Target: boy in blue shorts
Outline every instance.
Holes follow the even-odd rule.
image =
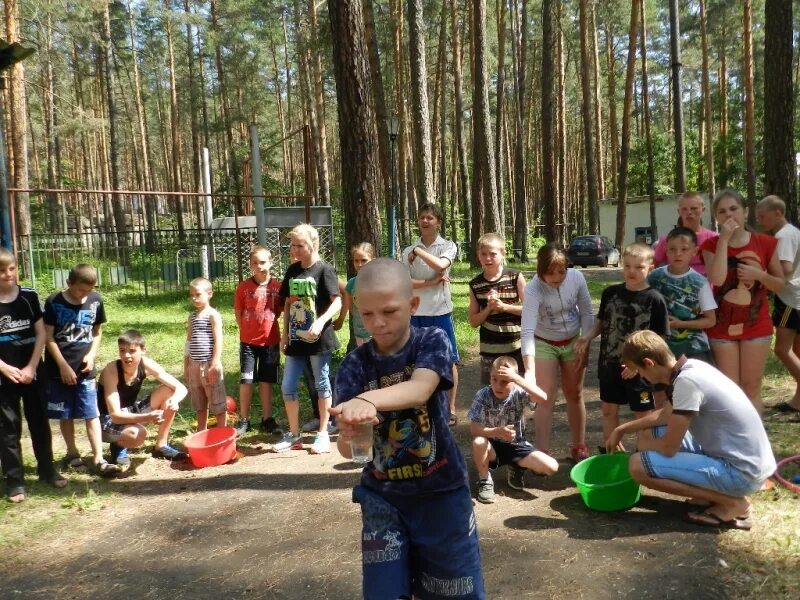
[[[533,410],[538,402],[547,402],[546,393],[519,374],[515,357],[501,356],[494,360],[490,373],[490,385],[477,392],[468,415],[473,439],[472,445],[473,455],[478,473],[478,501],[485,503],[495,502],[494,485],[489,470],[508,464],[507,481],[511,488],[520,490],[524,488],[524,474],[527,469],[541,475],[554,475],[557,471],[559,463],[551,456],[537,449],[525,439],[525,409]]]
[[[95,358],[100,345],[102,324],[107,320],[101,298],[94,290],[97,282],[97,271],[89,264],[79,264],[72,268],[67,279],[67,288],[48,297],[45,303],[43,319],[46,333],[46,372],[49,379],[48,410],[50,418],[59,420],[61,432],[67,447],[64,466],[68,468],[80,468],[83,464],[75,440],[74,419],[84,419],[93,457],[93,473],[106,477],[113,476],[120,472],[119,467],[106,462],[103,457],[95,377]]]
[[[697,508],[685,516],[688,521],[698,525],[719,528],[750,529],[748,495],[756,492],[775,470],[776,464],[765,430],[755,408],[739,386],[711,365],[695,359],[675,358],[662,338],[652,331],[638,331],[629,337],[623,347],[622,360],[628,369],[635,371],[649,382],[667,386],[667,401],[662,407],[643,418],[616,427],[606,439],[606,448],[612,452],[626,433],[638,433],[637,452],[630,457],[629,466],[633,479],[651,489],[688,498],[687,503]]]
[[[603,436],[605,440],[619,423],[619,407],[627,404],[638,419],[655,409],[655,400],[650,386],[633,371],[625,368],[621,361],[621,353],[626,337],[636,331],[648,329],[666,337],[669,333],[669,325],[667,305],[662,295],[651,287],[646,279],[653,266],[654,250],[645,244],[635,243],[625,247],[623,254],[623,271],[624,283],[607,287],[602,293],[598,317],[593,328],[576,341],[575,350],[579,355],[586,351],[591,340],[601,334],[598,370],[602,417]],[[599,447],[600,452],[605,452],[605,447]]]
[[[370,422],[374,425],[373,442],[374,459],[365,467],[360,484],[354,490],[354,501],[361,504],[363,525],[362,536],[363,596],[368,599],[411,598],[485,598],[477,532],[467,480],[465,463],[448,426],[449,410],[447,392],[452,385],[452,364],[449,358],[447,336],[438,327],[416,328],[409,324],[420,298],[413,295],[411,279],[404,264],[390,259],[377,259],[366,264],[360,271],[356,284],[362,320],[372,339],[346,356],[338,370],[335,389],[336,404],[330,411],[339,424],[338,451],[346,458],[352,457],[350,445],[357,423]]]

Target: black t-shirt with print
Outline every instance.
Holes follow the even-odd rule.
[[[56,292],[46,299],[44,311],[44,323],[54,327],[54,339],[62,355],[79,379],[94,378],[96,374],[94,369],[88,373],[81,373],[83,359],[90,350],[93,340],[93,327],[107,322],[102,300],[97,292],[89,293],[83,303],[79,305],[67,301],[62,292]],[[46,365],[48,377],[52,379],[61,379],[58,364],[46,353]]]
[[[42,317],[42,312],[39,297],[33,289],[18,287],[18,295],[12,302],[0,302],[0,360],[12,366],[19,368],[25,367],[30,361],[36,341],[35,325]]]
[[[641,330],[651,330],[662,336],[669,335],[669,315],[666,301],[660,293],[652,288],[636,291],[628,290],[623,283],[607,287],[602,293],[598,317],[604,324],[601,340],[598,365],[600,370],[609,367],[617,368],[621,363],[621,355],[625,340],[631,333]]]
[[[286,271],[280,290],[282,301],[290,300],[289,306],[285,308],[288,314],[289,325],[288,329],[289,343],[286,354],[290,356],[308,356],[329,352],[338,348],[339,344],[330,319],[326,322],[319,338],[312,342],[306,340],[303,336],[317,317],[327,311],[331,304],[331,296],[339,296],[338,279],[334,270],[331,266],[321,261],[317,261],[308,268],[303,268],[300,262],[293,263]]]

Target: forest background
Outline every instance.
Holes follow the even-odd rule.
[[[520,259],[526,260],[536,237],[566,242],[572,235],[598,232],[597,202],[604,198],[618,198],[617,244],[623,239],[625,198],[693,190],[742,189],[751,203],[768,192],[786,198],[796,219],[794,93],[800,70],[796,47],[794,2],[787,0],[471,0],[327,0],[121,0],[5,0],[5,40],[33,43],[36,54],[10,69],[5,99],[11,187],[202,192],[202,147],[210,150],[211,190],[216,193],[249,194],[250,126],[258,128],[264,194],[309,196],[313,204],[331,204],[346,242],[370,241],[387,249],[387,220],[393,197],[402,240],[411,238],[417,205],[439,201],[446,213],[445,234],[458,241],[471,240],[486,231],[503,231]],[[124,229],[132,211],[130,197],[110,194],[93,196],[90,206],[72,202],[66,194],[15,194],[17,233],[67,231],[81,214],[107,230]],[[163,200],[147,195],[146,228],[202,227],[204,207],[197,198]],[[214,216],[230,215],[241,196],[217,199]],[[267,199],[276,204],[294,203],[294,198]]]

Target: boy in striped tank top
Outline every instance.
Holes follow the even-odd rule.
[[[494,361],[501,356],[510,356],[516,360],[519,372],[524,373],[520,342],[522,305],[526,283],[523,275],[517,271],[504,267],[505,249],[505,240],[497,233],[486,233],[478,239],[478,257],[483,272],[469,282],[469,322],[474,327],[479,327],[481,367],[481,382],[485,385],[490,384],[490,375]]]
[[[209,303],[213,293],[211,282],[204,278],[200,277],[190,281],[189,296],[195,310],[189,317],[187,325],[187,337],[184,360],[184,376],[188,384],[191,407],[197,414],[197,431],[206,429],[209,411],[216,416],[217,426],[226,426],[226,395],[221,361],[222,345],[222,320],[220,314]]]

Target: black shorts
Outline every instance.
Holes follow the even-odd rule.
[[[494,451],[496,456],[494,460],[490,462],[489,467],[493,469],[503,465],[514,464],[523,459],[535,451],[535,447],[528,441],[516,442],[509,443],[494,439],[490,439],[489,441]]]
[[[800,311],[787,306],[776,294],[774,297],[774,306],[772,314],[772,319],[773,325],[777,328],[786,328],[794,331],[800,333]]]
[[[600,398],[602,402],[618,405],[628,405],[633,412],[641,412],[653,410],[655,406],[651,387],[638,375],[631,379],[624,380],[621,375],[621,367],[602,367],[599,377]]]
[[[245,384],[251,384],[254,382],[277,383],[278,377],[279,349],[279,345],[258,346],[240,342],[240,366],[241,372],[240,383]]]

